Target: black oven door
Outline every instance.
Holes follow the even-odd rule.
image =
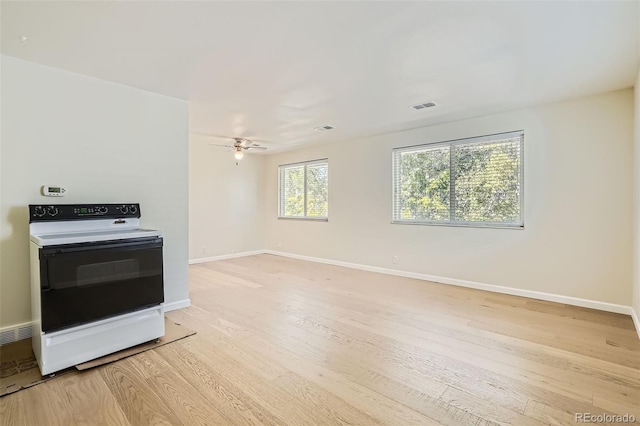
[[[49,332],[157,305],[164,301],[163,274],[162,238],[157,237],[135,239],[51,246],[40,249],[41,303],[42,331]]]

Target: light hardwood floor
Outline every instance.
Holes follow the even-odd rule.
[[[479,425],[502,424],[526,425],[575,424],[574,413],[611,414],[631,413],[640,421],[640,342],[629,317],[580,308],[266,255],[261,255],[190,266],[191,307],[167,314],[171,319],[197,331],[198,335],[83,373],[73,373],[0,399],[0,425],[92,425],[103,424],[126,425],[275,424],[304,425],[321,424],[398,425],[425,424]]]

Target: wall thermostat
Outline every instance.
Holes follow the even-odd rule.
[[[60,197],[65,195],[66,189],[60,186],[43,185],[42,190],[42,195],[46,196],[55,197]]]

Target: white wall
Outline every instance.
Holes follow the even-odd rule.
[[[634,143],[634,170],[633,225],[633,240],[634,244],[633,251],[633,301],[632,306],[635,311],[636,317],[640,320],[640,69],[639,71],[634,90],[635,107],[634,112],[634,122],[635,126]],[[637,332],[640,333],[640,327]]]
[[[237,166],[232,152],[222,148],[208,145],[212,143],[224,144],[225,141],[191,135],[189,145],[189,260],[195,260],[236,253],[265,249],[265,227],[264,198],[262,188],[264,165],[264,156],[247,153]]]
[[[0,54],[0,192],[2,189],[2,137],[3,133],[2,118],[2,99],[3,77],[2,79],[3,71],[4,55]],[[0,330],[2,326],[2,308],[3,304],[2,279],[2,261],[3,257],[2,253],[3,245],[1,241],[3,235],[4,221],[0,219]],[[0,193],[0,211],[1,209],[1,191]],[[0,16],[2,9],[0,6]]]
[[[59,184],[68,188],[68,196],[54,200],[59,203],[103,203],[140,202],[143,226],[162,230],[165,238],[165,299],[168,303],[188,299],[187,265],[188,259],[188,114],[186,102],[101,80],[4,56],[2,60],[2,101],[0,221],[1,225],[0,328],[30,321],[28,204],[53,202],[38,193],[42,184]]]
[[[633,123],[633,92],[629,89],[612,93],[429,127],[272,155],[267,158],[266,180],[267,244],[269,249],[322,258],[536,291],[626,305],[631,301],[632,261],[631,215]],[[391,148],[510,131],[519,129],[525,130],[525,229],[521,230],[402,225],[391,224]],[[277,165],[318,158],[329,158],[329,222],[277,220]],[[399,265],[393,265],[391,261],[394,255],[399,256]]]

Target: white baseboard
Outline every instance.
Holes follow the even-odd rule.
[[[263,253],[344,267],[374,272],[447,284],[493,292],[512,295],[588,308],[615,313],[630,315],[634,314],[633,309],[629,306],[622,305],[567,296],[495,285],[418,273],[345,262],[334,260],[300,255],[272,250],[264,250]],[[636,324],[636,329],[639,330],[638,325],[637,318],[635,318]]]
[[[21,340],[31,338],[31,322],[27,322],[9,326],[0,328],[0,346],[11,343]]]
[[[248,256],[261,254],[265,253],[265,250],[256,250],[252,251],[215,256],[204,258],[190,259],[188,264],[196,264],[228,259]]]
[[[633,309],[632,307],[631,309],[631,316],[633,320],[639,339],[640,337],[640,314]]]
[[[164,311],[165,312],[167,312],[183,308],[189,307],[191,304],[191,302],[189,298],[181,300],[167,303],[163,303]]]

